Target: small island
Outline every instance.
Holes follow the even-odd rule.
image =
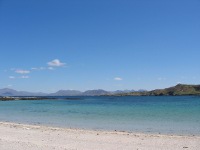
[[[47,100],[51,99],[55,99],[57,98],[47,97],[13,97],[7,96],[5,97],[0,97],[0,101],[7,101],[20,100],[46,100],[49,99]]]
[[[5,97],[0,97],[0,101],[7,101],[22,100],[54,100],[58,99],[67,100],[81,100],[84,98],[74,97],[66,97],[62,98],[58,97],[36,97],[38,96],[30,97],[22,97],[24,96],[18,97],[13,97],[7,96]]]

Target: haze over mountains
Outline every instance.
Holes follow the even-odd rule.
[[[46,93],[42,93],[40,92],[36,93],[24,91],[17,91],[13,89],[5,88],[4,89],[0,89],[0,96],[43,96],[48,95]]]
[[[83,92],[76,90],[60,90],[54,93],[40,93],[42,92],[37,93],[24,91],[18,91],[13,89],[5,88],[4,89],[0,89],[0,96],[96,96],[103,95],[116,94],[120,94],[130,92],[134,92],[134,90],[124,90],[110,91],[106,91],[101,89],[95,90],[88,90]],[[140,91],[142,91],[141,89]]]
[[[60,90],[54,93],[35,93],[23,91],[18,91],[11,89],[8,88],[0,89],[0,96],[99,96],[103,95],[112,96],[173,96],[192,95],[200,95],[200,85],[194,85],[178,84],[178,85],[171,87],[163,89],[158,89],[150,91],[142,90],[134,91],[136,90],[124,90],[110,91],[106,91],[101,89],[95,90],[88,90],[83,92],[76,90]]]

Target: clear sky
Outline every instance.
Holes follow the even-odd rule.
[[[200,84],[200,0],[95,0],[0,0],[0,88],[8,87],[18,90],[50,92],[54,92],[60,89],[74,89],[83,91],[90,89],[103,89],[107,90],[126,89],[149,89],[161,88],[176,85],[177,83],[196,84]]]

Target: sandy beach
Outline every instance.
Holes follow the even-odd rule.
[[[167,135],[163,135],[143,134],[123,132],[113,131],[97,131],[77,129],[71,129],[50,127],[44,126],[28,125],[12,123],[0,122],[0,150],[54,150],[176,150],[185,149],[194,150],[198,150],[200,146],[200,136],[187,136]]]

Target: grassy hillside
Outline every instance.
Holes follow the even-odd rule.
[[[122,94],[115,95],[118,96],[174,96],[191,95],[200,95],[200,85],[191,85],[180,84],[176,85],[176,86],[163,89],[158,89],[146,92],[133,92]]]
[[[159,90],[154,90],[149,92],[149,95],[200,95],[200,85],[189,85],[179,84],[173,87],[168,88]]]

